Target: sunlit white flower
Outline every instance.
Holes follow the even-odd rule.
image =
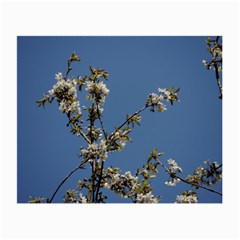
[[[83,193],[80,193],[79,198],[81,203],[87,203],[87,198],[86,197],[81,194]]]
[[[95,159],[99,159],[100,161],[104,161],[106,160],[108,156],[107,151],[106,141],[105,140],[101,140],[100,144],[95,143],[89,144],[87,148],[86,149],[82,148],[81,149],[82,156],[86,159],[91,162]]]
[[[159,199],[153,195],[151,191],[146,193],[141,193],[137,194],[136,202],[139,203],[158,203]]]
[[[214,167],[217,168],[219,167],[219,164],[217,162],[213,162]]]
[[[55,94],[54,93],[54,90],[52,89],[47,92],[51,95]]]
[[[105,182],[103,186],[104,186],[104,188],[110,189],[111,187],[111,185],[107,182]]]
[[[166,89],[167,88],[161,89],[163,88],[158,88],[158,91],[161,93],[163,93],[166,100],[170,100],[171,98],[171,92]]]
[[[165,182],[166,185],[169,186],[176,186],[177,183],[180,182],[180,179],[176,178],[172,178],[171,180]]]
[[[47,92],[52,96],[56,98],[59,104],[59,110],[65,113],[71,114],[72,115],[74,114],[81,115],[80,103],[78,99],[77,98],[77,91],[76,87],[77,83],[75,79],[69,79],[65,81],[62,75],[62,73],[57,73],[55,76],[57,82],[53,87],[52,89]]]
[[[158,95],[154,93],[151,93],[147,98],[146,105],[148,106],[157,107],[157,110],[160,112],[162,112],[168,109],[166,107],[162,102],[162,100],[165,98],[161,95]]]
[[[75,87],[76,86],[72,86],[68,91],[68,94],[72,95],[76,95],[77,91]]]
[[[63,76],[61,72],[57,72],[59,73],[55,74],[55,79],[59,81],[63,79]]]
[[[169,165],[170,163],[171,167],[169,168],[169,172],[172,173],[178,173],[176,172],[182,173],[182,168],[178,166],[178,165],[175,160],[171,159],[169,159],[168,162]]]
[[[106,97],[109,93],[109,89],[107,89],[106,84],[105,84],[102,82],[95,82],[89,81],[85,84],[87,85],[86,90],[90,93],[87,95],[87,99],[93,101],[97,100],[96,101],[101,104],[105,102],[105,99]]]
[[[112,182],[110,183],[115,184],[120,180],[120,174],[119,173],[115,173],[117,174],[113,175],[112,180]]]
[[[177,195],[176,200],[178,201],[175,203],[198,203],[198,201],[197,194],[191,191],[187,191],[185,192],[181,195]]]

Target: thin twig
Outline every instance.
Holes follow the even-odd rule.
[[[117,128],[117,129],[121,129],[125,124],[129,122],[129,120],[130,120],[135,116],[142,112],[143,111],[148,107],[150,106],[147,105],[145,106],[136,112],[128,118],[127,119],[127,120],[118,127]],[[110,139],[114,134],[115,130],[108,138]]]
[[[101,126],[102,130],[104,134],[105,139],[107,139],[107,135],[104,128],[103,122],[101,118],[101,114],[100,113],[98,104],[96,104],[97,108],[98,119],[99,119]]]
[[[80,135],[90,144],[91,144],[91,142],[85,134],[81,131],[79,131]]]
[[[216,170],[222,167],[222,164],[219,165],[219,166],[214,169]]]
[[[50,199],[50,200],[47,201],[47,203],[51,203],[53,200],[56,194],[59,190],[61,187],[71,175],[79,169],[83,167],[83,165],[87,162],[84,162],[82,163],[72,170],[62,181],[58,186],[57,188]]]

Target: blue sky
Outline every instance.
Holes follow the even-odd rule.
[[[106,162],[106,166],[120,167],[123,173],[129,170],[133,172],[144,164],[150,152],[155,148],[165,153],[161,159],[165,164],[169,158],[175,159],[183,171],[183,178],[191,173],[207,159],[221,163],[222,159],[222,102],[218,98],[219,94],[213,70],[208,72],[201,63],[203,59],[208,60],[210,56],[206,49],[205,36],[201,37],[18,37],[18,200],[20,204],[28,201],[28,196],[35,196],[50,197],[63,178],[74,168],[78,165],[79,160],[77,156],[80,147],[83,143],[82,139],[72,135],[66,125],[68,118],[58,110],[57,103],[49,104],[45,109],[37,107],[36,103],[55,83],[55,73],[60,72],[66,73],[66,63],[73,50],[79,55],[82,61],[73,64],[73,71],[69,74],[75,76],[89,74],[89,65],[107,70],[110,75],[107,85],[110,91],[105,104],[103,120],[108,132],[112,132],[115,126],[120,125],[125,119],[126,114],[131,114],[144,106],[148,93],[157,92],[158,87],[164,88],[173,86],[182,88],[179,95],[181,102],[173,105],[167,104],[168,110],[162,113],[146,111],[142,114],[142,122],[140,127],[136,126],[131,134],[133,142],[128,144],[122,152],[111,154]],[[159,175],[153,182],[154,193],[161,196],[161,203],[174,203],[177,196],[184,190],[189,190],[190,186],[180,182],[176,187],[169,187],[163,184],[168,178],[161,168]],[[73,175],[63,186],[57,195],[54,202],[61,202],[67,188],[75,189],[78,179],[85,177],[88,171],[80,170]],[[199,203],[220,203],[222,200],[220,196],[199,189]],[[115,203],[127,202],[128,201],[108,192],[108,202]],[[214,189],[221,191],[221,184]]]

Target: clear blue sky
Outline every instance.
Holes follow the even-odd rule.
[[[18,203],[24,203],[28,201],[28,196],[41,196],[46,198],[50,197],[63,178],[78,165],[79,161],[77,156],[80,147],[83,143],[82,139],[72,135],[66,126],[67,120],[66,116],[59,111],[56,102],[47,105],[45,109],[37,107],[36,101],[55,84],[55,73],[60,72],[66,73],[67,60],[73,51],[79,55],[82,61],[73,64],[73,71],[69,74],[75,76],[89,74],[89,65],[107,70],[110,75],[107,85],[110,91],[105,103],[103,120],[108,132],[112,132],[115,126],[120,125],[125,119],[126,114],[131,114],[144,106],[148,93],[157,92],[157,87],[166,88],[173,86],[182,88],[179,95],[181,102],[173,105],[167,104],[168,110],[162,113],[146,111],[142,114],[142,122],[140,127],[136,126],[131,134],[134,143],[128,143],[123,152],[110,154],[105,166],[121,167],[123,173],[129,170],[133,173],[145,163],[148,155],[155,147],[166,154],[161,158],[163,163],[167,163],[167,159],[171,158],[175,160],[183,170],[183,178],[191,173],[206,160],[222,162],[222,105],[213,71],[207,71],[201,63],[203,59],[208,60],[210,56],[206,49],[205,36],[202,37],[18,37],[18,184]],[[180,182],[176,187],[168,187],[163,183],[169,178],[161,167],[158,178],[153,180],[154,194],[161,194],[161,203],[175,203],[176,196],[181,194],[183,190],[188,190],[192,187]],[[76,189],[77,180],[86,176],[86,171],[80,170],[73,175],[63,186],[57,195],[54,202],[61,202],[67,188]],[[221,196],[199,189],[199,203],[222,203]],[[107,191],[108,195],[108,202],[115,203],[129,202]],[[222,192],[221,183],[215,189]]]

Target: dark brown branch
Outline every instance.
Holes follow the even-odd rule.
[[[218,70],[218,66],[217,63],[214,63],[215,74],[218,86],[220,94],[219,98],[222,99],[222,88],[221,84]]]
[[[95,160],[94,158],[92,164],[91,162],[92,173],[90,183],[91,187],[88,192],[88,201],[91,202],[91,197],[93,202],[94,200],[94,194],[95,188],[94,190],[95,180]],[[92,103],[92,107],[90,113],[89,111],[90,130],[89,137],[90,135],[90,143],[92,144],[94,141],[94,137],[92,133],[92,131],[94,124],[95,119],[94,114],[94,103]]]
[[[102,119],[101,118],[101,117],[98,104],[96,104],[97,108],[98,119],[99,119],[101,126],[102,130],[104,134],[105,139],[107,139],[107,135],[104,128]]]
[[[96,192],[96,198],[95,198],[97,202],[98,200],[98,196],[101,184],[102,176],[102,174],[104,166],[104,161],[102,161],[101,165],[100,174],[99,175],[98,184]]]
[[[104,161],[101,162],[101,167],[99,176],[97,188],[96,193],[95,201],[98,201],[98,196],[101,184],[102,176],[102,174],[104,166]],[[98,118],[100,122],[102,130],[104,134],[105,139],[107,140],[107,135],[104,128],[103,121],[102,121],[98,105],[97,103],[97,108]]]
[[[217,194],[222,196],[222,193],[219,192],[209,188],[193,183],[191,183],[176,175],[174,175],[174,178],[176,178],[182,181],[183,182],[196,187],[201,188],[206,190]],[[160,165],[164,168],[167,173],[171,176],[170,173],[169,169],[158,159],[157,159]],[[222,167],[222,164],[218,167],[218,168]]]
[[[178,176],[174,176],[185,183],[186,183],[190,185],[194,186],[198,188],[201,188],[206,190],[217,194],[221,196],[222,196],[222,193],[219,192],[214,190],[200,185],[193,183],[191,183],[186,180],[185,180]]]

